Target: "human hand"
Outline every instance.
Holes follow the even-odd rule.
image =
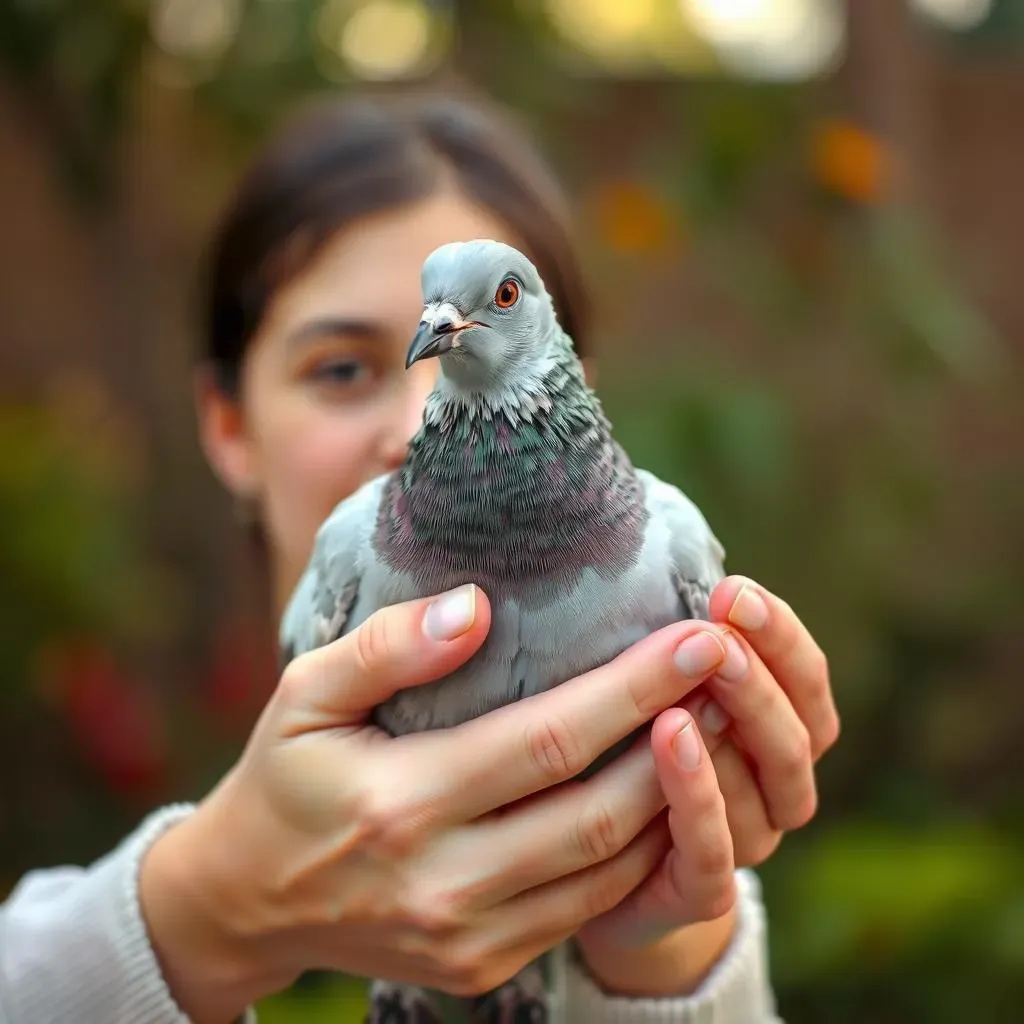
[[[370,709],[400,689],[444,676],[477,651],[490,625],[489,603],[476,587],[379,611],[352,634],[291,662],[238,763],[196,811],[155,843],[141,865],[140,900],[164,973],[181,1006],[197,1024],[231,1020],[259,997],[284,987],[307,968],[334,969],[470,995],[493,987],[615,905],[655,869],[669,848],[662,793],[646,737],[588,780],[567,782],[606,750],[679,701],[723,661],[722,631],[706,623],[685,622],[660,630],[608,664],[551,690],[450,729],[393,738],[366,724]]]
[[[806,825],[817,809],[813,764],[834,744],[840,731],[824,654],[788,605],[753,582],[735,575],[722,581],[711,596],[711,620],[728,624],[738,632],[727,641],[728,656],[715,675],[677,708],[662,713],[651,732],[654,759],[668,805],[673,847],[654,876],[612,911],[584,927],[577,938],[592,974],[609,990],[653,995],[692,990],[722,953],[733,931],[734,868],[760,864],[776,849],[785,831]],[[673,754],[677,751],[691,762],[714,765],[712,774],[686,768]]]

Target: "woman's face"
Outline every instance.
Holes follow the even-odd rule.
[[[425,361],[405,370],[405,356],[421,315],[420,269],[425,257],[436,247],[449,241],[485,237],[516,243],[498,219],[455,194],[444,193],[407,207],[368,217],[340,231],[301,273],[274,295],[243,362],[240,403],[232,403],[208,385],[200,396],[200,425],[207,454],[221,478],[234,494],[256,504],[268,540],[277,606],[282,608],[308,560],[317,528],[335,505],[366,481],[400,464],[408,441],[419,425],[425,400],[435,381],[437,361]]]

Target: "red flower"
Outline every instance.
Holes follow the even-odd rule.
[[[216,637],[203,688],[204,701],[215,722],[232,737],[247,736],[276,682],[274,647],[266,629],[255,623],[237,620],[224,624]]]
[[[154,693],[124,677],[112,656],[93,642],[86,640],[64,645],[54,654],[55,688],[60,697],[74,741],[86,762],[100,773],[119,795],[150,800],[165,789],[168,774],[169,744],[163,710]]]

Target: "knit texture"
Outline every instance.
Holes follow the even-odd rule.
[[[29,872],[0,909],[0,1023],[5,1024],[189,1024],[167,987],[149,940],[139,903],[138,878],[142,856],[160,834],[192,812],[191,804],[170,805],[152,814],[114,850],[87,869],[67,866]]]
[[[569,958],[566,968],[565,1024],[701,1024],[783,1024],[777,1015],[774,997],[767,974],[768,953],[766,921],[759,882],[753,871],[737,871],[739,909],[735,934],[729,947],[696,992],[689,996],[675,999],[642,998],[638,999],[609,996],[599,989],[576,957]]]

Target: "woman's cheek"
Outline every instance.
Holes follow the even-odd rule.
[[[353,493],[363,481],[364,469],[372,460],[367,427],[357,418],[344,419],[337,417],[294,433],[280,454],[276,474],[285,493],[285,499],[302,506],[297,510],[302,518],[314,519],[318,525],[339,501]]]

